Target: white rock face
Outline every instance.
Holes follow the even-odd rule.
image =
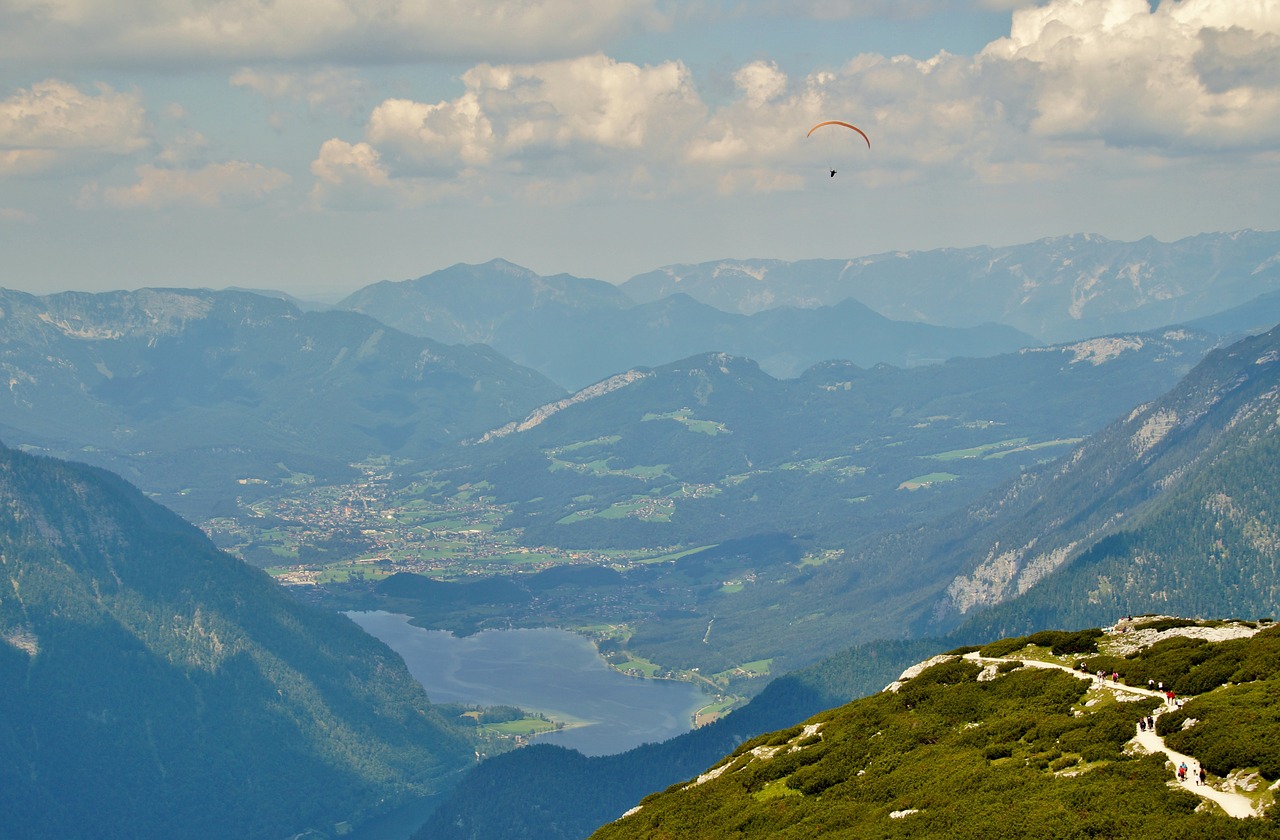
[[[932,666],[953,660],[959,657],[948,654],[941,654],[905,669],[897,680],[887,686],[884,690],[896,693],[904,683],[913,678]]]

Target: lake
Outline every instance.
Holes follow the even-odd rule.
[[[412,626],[406,616],[382,612],[349,612],[347,616],[402,656],[411,674],[423,685],[433,702],[517,706],[575,726],[537,737],[538,743],[554,743],[592,755],[616,754],[646,742],[663,741],[692,729],[692,713],[708,702],[707,696],[690,683],[629,677],[609,668],[590,641],[567,631],[552,629],[491,630],[464,637]]]

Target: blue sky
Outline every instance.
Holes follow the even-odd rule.
[[[848,258],[894,250],[1011,243],[1072,232],[1170,240],[1204,231],[1280,228],[1280,0],[1052,0],[1038,4],[991,0],[724,0],[675,4],[657,0],[495,2],[488,0],[0,0],[0,285],[39,293],[157,286],[274,288],[326,300],[382,279],[407,279],[456,263],[503,257],[545,274],[564,272],[617,282],[658,266],[730,258]],[[804,133],[819,119],[848,119],[873,138],[870,150],[849,132]]]

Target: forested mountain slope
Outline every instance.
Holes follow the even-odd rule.
[[[1274,616],[1280,608],[1280,421],[1280,332],[1279,328],[1212,353],[1171,392],[1141,407],[1080,446],[1071,456],[1016,483],[989,504],[971,511],[972,520],[984,520],[974,536],[945,548],[972,555],[970,567],[953,579],[937,605],[928,626],[971,615],[974,632],[1018,632],[1048,622],[1074,627],[1128,613],[1164,610],[1207,616],[1229,610],[1252,616]],[[978,611],[1011,601],[983,616]]]
[[[1210,334],[1184,329],[1116,336],[911,369],[832,362],[816,365],[796,379],[778,380],[750,360],[719,353],[699,355],[657,368],[632,370],[482,436],[471,445],[441,454],[439,461],[451,468],[441,479],[460,483],[487,481],[496,500],[511,506],[510,525],[524,528],[528,542],[578,546],[664,545],[718,542],[767,530],[816,535],[829,546],[877,530],[906,526],[964,504],[1038,462],[1055,457],[1145,399],[1157,397],[1175,384],[1217,341]]]
[[[81,838],[280,838],[312,828],[330,833],[339,822],[356,822],[405,798],[440,791],[474,760],[476,745],[469,735],[435,711],[398,656],[339,615],[298,604],[264,574],[219,551],[198,531],[109,472],[0,449],[0,834],[26,840]]]

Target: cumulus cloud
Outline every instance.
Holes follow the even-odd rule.
[[[318,156],[311,164],[311,172],[317,178],[310,196],[314,206],[354,210],[378,210],[408,207],[427,201],[431,194],[425,184],[411,179],[393,180],[378,151],[367,143],[361,142],[353,144],[337,139],[330,139],[323,144]]]
[[[150,146],[149,127],[144,110],[137,94],[118,92],[105,85],[98,85],[95,93],[87,93],[63,81],[50,79],[15,92],[0,102],[0,175],[42,175],[90,169],[110,160],[134,154]]]
[[[310,113],[333,113],[345,117],[355,115],[359,109],[371,96],[369,86],[351,71],[337,68],[329,68],[305,73],[283,72],[271,72],[250,68],[243,68],[231,75],[230,82],[233,86],[253,91],[276,108],[286,104],[302,104]]]
[[[530,59],[573,54],[596,49],[606,39],[633,31],[662,27],[666,18],[651,0],[527,0],[515,4],[506,0],[473,0],[461,4],[452,0],[281,0],[266,3],[255,0],[170,0],[141,4],[128,0],[23,0],[0,9],[0,54],[11,60],[69,63],[169,63],[218,65],[286,61],[313,61],[345,63],[436,60]]]
[[[215,208],[229,206],[250,206],[263,203],[270,195],[288,184],[291,178],[282,171],[241,161],[207,164],[199,169],[160,168],[149,164],[136,167],[137,182],[126,187],[89,188],[82,198],[82,205],[100,204],[118,208],[155,209],[174,207]]]
[[[1146,0],[1056,0],[1045,6],[1015,11],[1010,36],[988,45],[979,60],[1030,63],[1038,76],[1032,132],[1049,137],[1097,138],[1112,147],[1147,146],[1188,151],[1229,147],[1259,147],[1280,140],[1279,52],[1280,9],[1275,2],[1204,0],[1162,3],[1153,11]]]
[[[1009,34],[970,57],[941,53],[929,59],[861,54],[840,68],[791,78],[770,61],[753,61],[733,73],[736,96],[712,109],[703,102],[686,67],[675,61],[646,67],[599,56],[521,65],[477,65],[464,75],[461,95],[438,103],[389,98],[372,110],[360,143],[330,142],[350,158],[356,149],[375,165],[347,165],[340,183],[402,202],[461,191],[484,199],[511,196],[663,195],[708,187],[725,193],[800,189],[815,170],[835,168],[871,187],[947,178],[1000,184],[1068,178],[1082,167],[1126,171],[1186,156],[1236,153],[1266,156],[1280,139],[1280,12],[1269,2],[1187,0],[1151,7],[1147,0],[1052,0],[1014,12]],[[853,136],[804,135],[809,126],[830,117],[854,121],[873,138],[870,152]],[[327,172],[323,153],[313,167]]]
[[[656,181],[651,170],[669,168],[680,161],[683,140],[706,113],[685,65],[675,61],[647,67],[595,55],[576,59],[525,65],[480,65],[463,74],[464,92],[455,99],[432,103],[390,98],[376,107],[370,115],[363,143],[351,144],[335,139],[326,143],[312,169],[325,184],[337,183],[332,173],[342,171],[345,184],[360,180],[371,190],[396,190],[400,201],[406,196],[401,187],[416,178],[421,182],[413,195],[441,195],[446,183],[489,186],[505,192],[580,194],[591,191],[581,174],[594,173],[596,182],[626,191],[651,189]],[[342,158],[344,165],[335,171],[328,159]],[[576,185],[551,189],[551,181]]]

